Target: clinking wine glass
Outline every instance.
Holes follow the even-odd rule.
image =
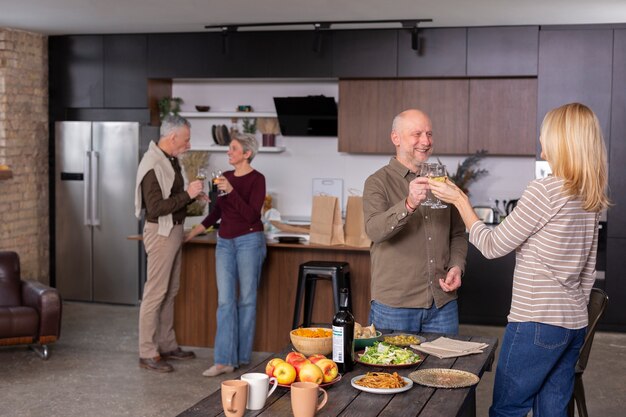
[[[195,179],[201,181],[202,181],[203,190],[205,184],[204,182],[207,178],[207,172],[205,168],[199,168],[197,171]],[[201,193],[204,194],[204,192]]]
[[[220,181],[219,178],[223,176],[222,171],[218,169],[217,173],[213,172],[212,173],[212,183],[213,191],[217,191],[217,197],[227,195],[227,194],[228,193],[223,190],[219,190],[217,186],[218,182]]]
[[[434,164],[429,164],[428,177],[435,181],[445,182],[447,178],[447,172],[444,165],[437,163],[432,163]],[[433,196],[434,200],[430,207],[433,209],[440,209],[447,208],[447,205],[443,203],[437,198]]]
[[[428,190],[426,195],[426,199],[419,205],[431,207],[434,202],[433,199],[433,196],[430,190]],[[420,176],[427,177],[429,177],[430,164],[426,163],[422,163],[420,167]]]

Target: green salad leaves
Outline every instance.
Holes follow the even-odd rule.
[[[360,357],[360,361],[368,364],[385,365],[397,365],[412,364],[420,361],[420,356],[411,350],[405,348],[401,348],[384,342],[376,342],[371,346],[367,347],[364,352]]]

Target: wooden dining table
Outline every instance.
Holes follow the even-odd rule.
[[[491,370],[498,342],[497,338],[473,336],[447,336],[459,340],[487,343],[488,347],[481,353],[445,359],[417,352],[424,360],[416,365],[403,368],[388,368],[365,365],[357,362],[352,371],[345,374],[335,383],[324,387],[328,395],[328,402],[315,416],[404,417],[412,416],[433,417],[476,416],[476,385],[462,388],[434,388],[416,383],[407,391],[394,394],[380,394],[365,392],[354,388],[351,384],[351,379],[357,376],[376,371],[387,372],[397,372],[400,376],[408,377],[410,373],[419,369],[443,368],[466,371],[481,377],[485,371]],[[291,407],[290,389],[279,386],[268,399],[262,410],[246,410],[245,416],[280,417],[293,415]],[[219,389],[183,412],[177,417],[224,416],[221,400],[221,393]],[[252,367],[234,373],[230,379],[235,379],[245,372],[264,372],[267,361],[274,357],[284,358],[287,353],[292,350],[292,346],[287,346],[283,351],[267,355],[261,355]],[[429,342],[443,335],[437,334],[419,334]]]

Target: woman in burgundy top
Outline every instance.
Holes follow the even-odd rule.
[[[216,268],[218,295],[217,324],[214,352],[214,365],[204,372],[203,376],[216,376],[224,373],[233,372],[235,368],[250,362],[255,330],[257,287],[260,280],[262,265],[266,255],[266,246],[261,219],[261,211],[266,193],[265,177],[259,172],[253,169],[250,164],[258,150],[258,143],[252,134],[238,134],[231,141],[227,155],[234,170],[226,172],[216,180],[218,189],[226,194],[218,197],[214,208],[199,226],[194,227],[185,239],[187,241],[205,230],[221,219],[216,246]]]

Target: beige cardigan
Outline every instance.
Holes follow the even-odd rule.
[[[144,177],[150,170],[154,170],[157,180],[162,191],[162,195],[164,199],[169,198],[171,190],[175,177],[175,172],[169,159],[159,147],[154,142],[150,142],[149,148],[144,155],[139,165],[136,178],[135,203],[135,214],[137,218],[141,218],[142,202],[142,196],[141,183]],[[171,213],[158,218],[158,234],[162,236],[168,237],[173,227],[173,217]]]

